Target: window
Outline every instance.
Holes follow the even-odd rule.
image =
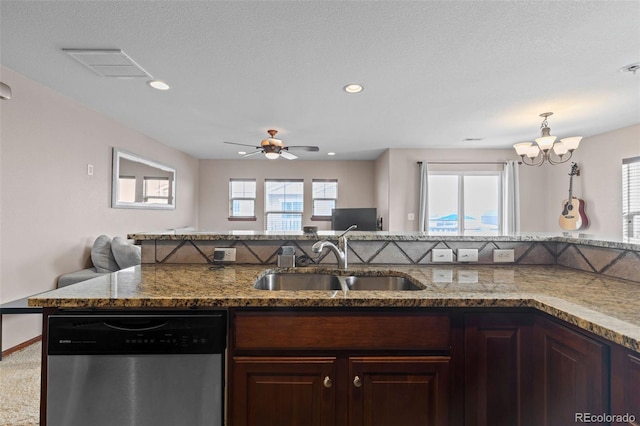
[[[332,210],[336,208],[338,183],[336,179],[330,180],[326,180],[314,179],[312,182],[312,220],[331,220]]]
[[[623,238],[630,243],[640,243],[640,157],[632,157],[634,158],[623,159],[622,172],[622,203],[623,225]]]
[[[266,179],[265,182],[265,229],[268,231],[298,231],[302,230],[303,199],[304,195],[303,183],[303,179],[295,180]]]
[[[119,191],[118,196],[118,201],[126,203],[135,203],[136,185],[136,178],[133,176],[120,176],[118,180],[119,183],[118,188]]]
[[[256,183],[255,179],[230,179],[229,186],[230,201],[229,214],[229,220],[255,220],[256,218],[255,210],[256,188]]]
[[[502,235],[501,215],[502,205],[501,172],[430,172],[428,179],[428,201],[429,233],[434,234],[457,235]]]
[[[147,177],[145,176],[143,180],[143,199],[145,203],[160,204],[170,204],[171,191],[169,178],[165,177]]]

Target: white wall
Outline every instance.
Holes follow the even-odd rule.
[[[388,203],[389,207],[388,230],[400,232],[409,232],[418,231],[418,204],[419,170],[417,162],[448,162],[499,162],[518,159],[514,151],[510,149],[494,150],[451,150],[389,149],[389,196]],[[544,187],[539,185],[535,180],[535,174],[521,165],[520,172],[520,185],[521,191],[526,192],[527,196],[521,198],[522,213],[521,218],[521,232],[529,232],[540,231],[544,225],[543,219],[546,206],[546,198]],[[414,221],[408,220],[408,213],[414,214]]]
[[[126,236],[127,233],[156,230],[197,224],[198,160],[159,143],[2,66],[0,70],[1,80],[12,87],[12,100],[0,100],[0,175],[1,179],[0,230],[0,300],[9,301],[54,288],[59,275],[82,269],[88,265],[91,244],[99,234]],[[112,147],[117,147],[177,167],[177,209],[169,211],[118,209],[110,209]],[[41,321],[39,315],[5,315],[3,319],[2,348],[6,349],[41,334]],[[87,176],[87,164],[94,164],[94,176]]]
[[[638,124],[602,134],[584,138],[570,162],[561,165],[536,167],[534,171],[543,182],[547,190],[548,204],[552,214],[546,215],[545,228],[550,231],[560,232],[558,221],[563,200],[568,199],[569,175],[571,162],[575,161],[579,166],[581,176],[573,178],[573,195],[585,201],[585,211],[590,223],[588,228],[582,232],[602,238],[616,240],[622,238],[622,191],[621,174],[622,158],[640,156],[640,124]]]
[[[389,184],[390,178],[389,150],[387,150],[377,158],[375,162],[375,205],[377,209],[378,217],[382,219],[382,229],[386,231],[389,229],[389,222],[390,206],[389,202],[390,192],[390,188]]]
[[[320,161],[251,159],[253,160],[204,160],[200,161],[199,230],[208,231],[253,230],[260,231],[264,230],[264,178],[303,178],[305,195],[303,225],[315,225],[321,230],[330,229],[330,221],[311,221],[311,179],[338,179],[338,208],[356,207],[375,207],[374,188],[375,184],[374,161]],[[257,221],[229,221],[229,178],[256,178],[257,186],[256,211]]]

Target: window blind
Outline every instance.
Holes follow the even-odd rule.
[[[623,159],[622,170],[622,192],[623,234],[623,238],[632,243],[640,243],[640,156],[631,158]]]

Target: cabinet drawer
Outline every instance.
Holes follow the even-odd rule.
[[[234,331],[232,335],[235,340],[231,343],[236,350],[261,350],[272,349],[295,350],[301,349],[354,350],[418,350],[422,349],[445,350],[450,347],[450,320],[448,314],[416,314],[408,312],[366,312],[362,313],[328,312],[236,312],[233,322]]]

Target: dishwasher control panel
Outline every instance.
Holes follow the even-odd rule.
[[[201,354],[222,352],[226,346],[226,332],[227,324],[225,311],[200,314],[137,314],[53,315],[48,318],[48,355],[83,354],[149,354],[158,353],[173,354]]]

